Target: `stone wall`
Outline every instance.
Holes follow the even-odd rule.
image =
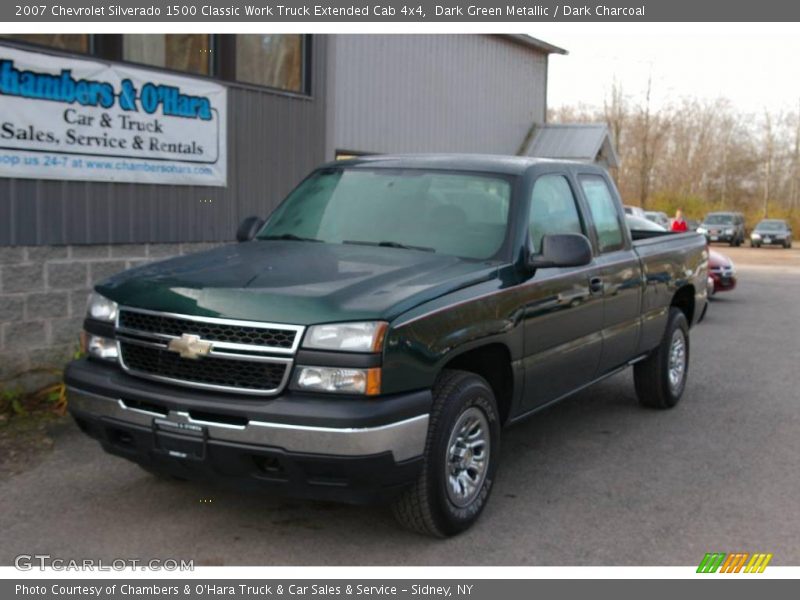
[[[57,373],[77,350],[88,295],[94,284],[116,273],[135,266],[212,247],[217,244],[194,243],[178,244],[165,244],[38,246],[0,246],[0,391],[19,388],[30,390],[57,379]]]

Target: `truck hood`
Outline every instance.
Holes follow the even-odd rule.
[[[174,313],[304,325],[327,322],[376,319],[390,320],[421,303],[458,289],[496,277],[497,263],[477,262],[421,251],[382,247],[290,241],[255,241],[229,245],[128,270],[100,283],[96,288],[100,293],[122,305]]]

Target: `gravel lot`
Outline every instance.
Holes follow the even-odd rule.
[[[682,403],[672,412],[639,409],[629,372],[616,376],[505,432],[501,469],[492,500],[478,526],[458,538],[440,542],[398,530],[387,511],[309,502],[296,502],[210,489],[198,484],[158,481],[126,461],[106,455],[68,421],[53,428],[54,450],[28,471],[0,479],[0,564],[10,564],[16,554],[46,553],[65,558],[133,558],[178,557],[209,565],[349,564],[356,565],[682,565],[697,564],[707,551],[773,552],[775,565],[800,565],[800,378],[797,359],[800,334],[800,251],[717,247],[737,263],[741,283],[733,293],[717,295],[705,322],[693,330],[690,380]]]

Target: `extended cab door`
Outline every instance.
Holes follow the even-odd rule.
[[[598,173],[578,173],[578,179],[591,219],[597,254],[596,260],[601,269],[603,296],[603,316],[602,320],[603,348],[598,372],[598,376],[624,364],[634,358],[638,347],[641,322],[642,273],[640,260],[632,249],[628,228],[625,222],[621,204],[616,195],[615,190],[607,177]]]
[[[601,273],[599,265],[592,264],[574,268],[539,268],[533,277],[520,286],[523,301],[524,337],[525,396],[522,410],[530,410],[554,400],[590,382],[595,376],[600,359],[602,343],[601,328],[603,312],[602,291],[597,287]],[[529,197],[528,232],[531,251],[535,253],[541,248],[542,237],[547,234],[568,233],[588,233],[576,200],[575,181],[565,173],[549,173],[541,175],[534,181]]]

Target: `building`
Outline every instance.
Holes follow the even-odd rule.
[[[619,160],[606,123],[569,123],[567,124],[549,124],[535,125],[533,130],[530,142],[524,151],[524,155],[533,157],[568,160],[575,160],[597,164],[607,169],[615,169],[619,167]]]
[[[247,215],[267,215],[294,185],[316,165],[346,155],[382,152],[430,152],[447,151],[516,154],[522,149],[532,123],[545,123],[548,54],[565,51],[528,36],[452,35],[138,35],[37,34],[0,37],[0,388],[40,381],[38,376],[20,375],[36,368],[59,367],[76,349],[87,295],[94,282],[129,267],[233,240],[238,223]]]

